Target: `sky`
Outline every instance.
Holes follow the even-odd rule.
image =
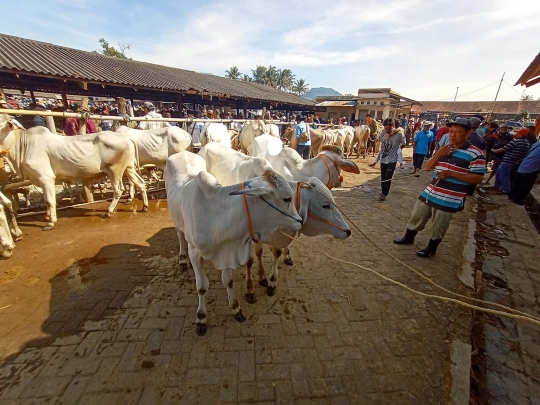
[[[130,45],[127,55],[133,59],[223,76],[228,67],[237,66],[241,72],[250,74],[256,65],[274,65],[279,69],[290,68],[297,78],[302,78],[312,87],[330,87],[342,93],[356,94],[359,88],[390,87],[407,97],[422,101],[435,100],[453,100],[458,86],[458,101],[494,100],[502,74],[506,73],[497,100],[518,100],[525,88],[514,84],[540,50],[540,0],[309,0],[226,0],[168,1],[112,0],[101,2],[81,0],[21,0],[17,2],[9,2],[8,13],[4,15],[2,33],[89,51],[99,50],[98,38],[105,38],[113,47],[122,42]],[[540,85],[525,90],[527,94],[540,98]]]

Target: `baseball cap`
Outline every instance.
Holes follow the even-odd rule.
[[[150,102],[147,101],[143,103],[143,107],[146,108],[150,109],[154,109],[154,105]]]
[[[450,122],[448,126],[451,127],[455,125],[457,125],[461,126],[467,130],[471,130],[472,129],[472,125],[469,119],[465,118],[458,118],[454,121]]]
[[[469,120],[473,126],[478,126],[480,125],[482,121],[477,117],[473,117],[469,118]]]
[[[507,123],[504,123],[500,125],[499,128],[508,128],[509,127]]]
[[[389,125],[393,126],[394,124],[394,122],[392,118],[386,118],[383,123],[383,125]]]

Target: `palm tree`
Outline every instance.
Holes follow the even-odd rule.
[[[236,80],[240,79],[241,75],[242,75],[239,70],[236,66],[232,66],[229,70],[226,70],[225,75],[225,77],[235,80]]]
[[[294,75],[293,75],[291,70],[289,69],[280,69],[278,72],[277,77],[277,88],[281,90],[289,91],[292,88],[294,80]]]
[[[292,92],[300,96],[304,94],[308,91],[308,86],[310,85],[306,83],[304,79],[298,79],[298,80],[294,82],[294,84],[292,88]]]
[[[267,84],[266,81],[266,73],[267,69],[265,66],[257,65],[254,71],[253,69],[252,72],[253,81],[257,83],[263,84]]]
[[[532,101],[534,100],[534,96],[533,95],[529,95],[525,93],[523,93],[520,99],[522,100],[520,101]]]
[[[246,74],[243,74],[243,77],[241,79],[242,81],[247,82],[253,82],[253,78],[250,76]]]
[[[266,84],[273,87],[277,87],[278,72],[275,66],[269,65],[269,66],[266,71]]]

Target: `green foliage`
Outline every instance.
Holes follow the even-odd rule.
[[[524,111],[519,113],[515,116],[515,120],[520,121],[524,121],[529,120],[531,119],[530,114],[526,111]]]
[[[108,41],[101,37],[98,41],[101,46],[102,50],[100,53],[107,56],[114,57],[122,59],[132,59],[125,56],[125,51],[130,49],[130,45],[123,43],[118,43],[119,49],[118,51],[115,47],[109,45]]]
[[[534,101],[534,97],[533,95],[529,95],[525,93],[524,92],[520,99],[522,101]]]
[[[262,65],[258,65],[253,69],[251,71],[251,75],[243,74],[239,72],[238,68],[235,65],[225,72],[225,77],[246,82],[252,82],[266,85],[285,91],[300,95],[306,93],[308,84],[302,79],[295,81],[295,76],[290,69],[278,69],[274,66],[270,65],[267,67]]]

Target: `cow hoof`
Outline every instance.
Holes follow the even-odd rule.
[[[237,321],[241,323],[245,321],[246,319],[244,315],[243,315],[241,311],[240,311],[234,315],[234,317]]]
[[[187,263],[179,263],[179,265],[180,271],[185,272],[188,270],[188,266]]]
[[[276,292],[276,287],[274,286],[268,286],[266,291],[268,296],[274,296]]]
[[[143,206],[142,208],[142,212],[147,212],[148,210],[148,206]]]
[[[43,229],[42,227],[42,231],[49,231],[53,229],[54,229],[54,225],[49,225],[45,226]]]
[[[45,221],[50,221],[50,215],[47,215],[44,217]]]
[[[124,205],[128,205],[132,204],[132,200],[130,199],[129,199],[125,201],[124,204]]]
[[[101,217],[105,218],[109,218],[113,215],[109,212],[107,212]]]
[[[207,325],[205,324],[196,324],[196,334],[199,336],[203,336],[206,334],[207,330]]]
[[[289,257],[284,260],[284,264],[288,265],[289,266],[293,266],[293,263],[292,258]]]
[[[264,279],[258,281],[258,282],[260,286],[264,287],[268,287],[268,282],[266,278]]]
[[[251,304],[255,304],[257,301],[254,293],[246,293],[245,296],[247,302]]]

